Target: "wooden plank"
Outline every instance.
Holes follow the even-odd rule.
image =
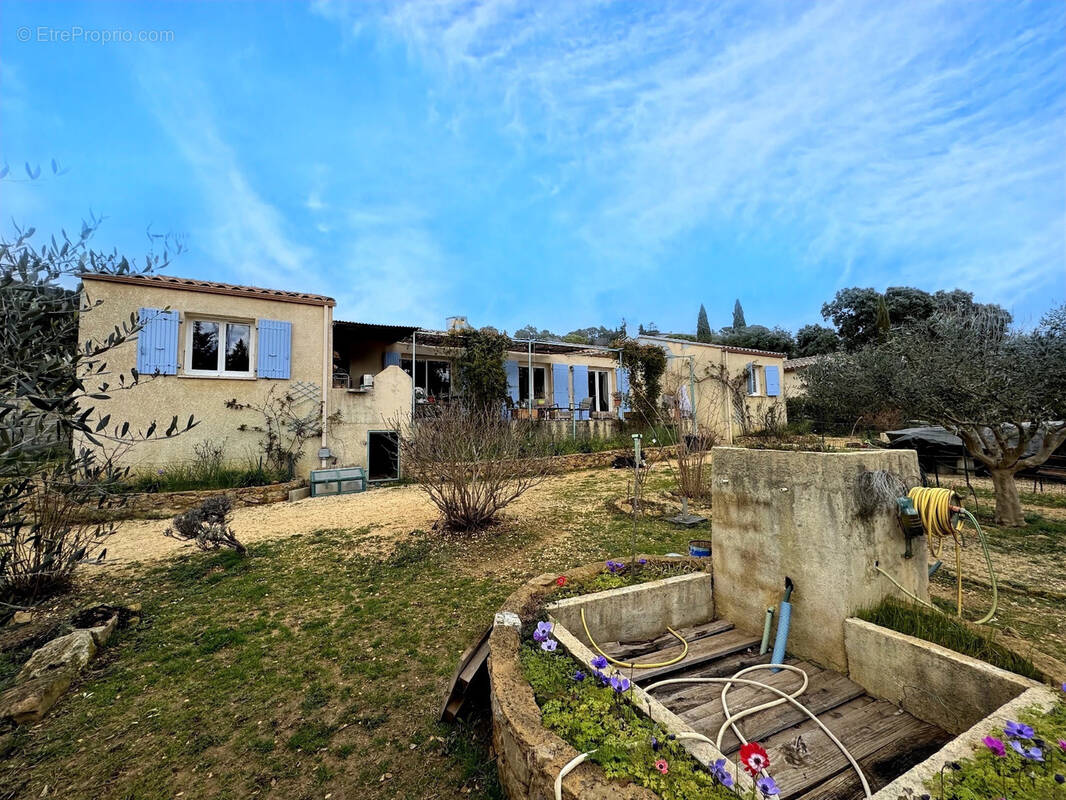
[[[680,714],[694,729],[709,736],[715,736],[725,718],[721,700],[721,685],[716,685],[717,691],[703,704]],[[734,712],[773,700],[777,696],[757,687],[737,686],[729,692],[729,707]],[[794,691],[802,685],[802,677],[784,670],[777,673],[766,671],[751,673],[744,677],[763,682],[782,691]],[[807,672],[810,680],[807,692],[800,700],[807,703],[811,692],[822,687],[823,669],[809,662],[793,661],[794,665]],[[793,712],[789,716],[794,718],[785,727],[789,727],[802,721],[806,717],[789,705]],[[740,746],[730,732],[723,741],[723,747]],[[771,714],[779,709],[775,708],[760,713],[757,717]],[[756,721],[754,717],[744,721],[750,724]]]
[[[873,792],[878,791],[912,767],[930,757],[954,737],[935,726],[926,724],[924,730],[912,738],[895,738],[866,757],[859,760],[859,764]],[[861,800],[865,797],[860,780],[854,770],[848,767],[795,800]]]
[[[820,674],[812,676],[807,691],[800,700],[817,716],[863,696],[865,692],[863,688],[839,673],[823,670]],[[780,732],[810,718],[790,703],[772,708],[741,721],[739,726],[747,741],[765,741]],[[730,754],[740,749],[740,743],[730,730],[723,739],[724,753]],[[731,709],[742,707],[731,704]]]
[[[690,645],[688,653],[684,659],[678,663],[663,667],[635,670],[632,679],[639,683],[644,684],[665,678],[699,665],[736,653],[758,647],[761,639],[733,629],[697,641]],[[636,663],[656,663],[670,660],[682,652],[682,645],[676,645],[632,660]]]
[[[490,625],[480,634],[462,654],[449,686],[441,712],[440,718],[442,722],[454,722],[475,685],[487,682],[487,674],[488,640],[492,630]]]
[[[770,754],[771,772],[782,791],[779,800],[789,800],[809,792],[850,766],[842,753],[811,720],[774,734],[762,743]],[[844,744],[856,759],[860,761],[893,742],[915,739],[927,732],[930,726],[899,710],[892,704],[864,696],[822,714],[819,718]]]
[[[677,639],[668,631],[653,639],[639,641],[613,642],[599,643],[602,650],[612,657],[621,660],[628,660],[657,651],[677,643]],[[678,629],[677,633],[690,643],[711,636],[733,629],[734,625],[726,620],[714,620],[703,624],[686,628]]]
[[[654,692],[654,696],[676,713],[683,711],[710,700],[720,692],[721,686],[712,684],[679,684],[665,687]],[[756,652],[740,652],[683,671],[673,676],[674,678],[691,677],[727,677],[746,667],[761,663],[769,663],[771,657],[769,653],[761,655]]]

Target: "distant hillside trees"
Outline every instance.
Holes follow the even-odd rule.
[[[830,354],[838,350],[841,346],[841,340],[835,329],[816,324],[801,327],[796,335],[795,350],[795,358]]]
[[[744,312],[739,297],[735,302],[733,313],[733,326],[734,331],[744,328],[747,324],[745,318]]]
[[[702,342],[709,343],[713,341],[713,336],[705,306],[701,304],[698,315],[696,333],[696,337],[697,341]]]
[[[822,306],[821,313],[823,318],[832,322],[845,350],[854,351],[877,340],[886,323],[893,328],[929,319],[936,314],[964,315],[977,312],[991,316],[1005,326],[1012,321],[1011,314],[998,305],[974,303],[973,293],[960,290],[938,291],[932,294],[913,287],[889,287],[883,294],[872,288],[851,287],[838,291],[833,299]]]

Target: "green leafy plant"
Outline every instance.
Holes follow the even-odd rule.
[[[543,725],[581,752],[595,751],[589,758],[601,766],[608,778],[632,781],[653,791],[665,800],[736,800],[735,794],[716,783],[714,777],[689,755],[680,743],[670,739],[665,729],[640,714],[635,707],[609,686],[605,686],[570,656],[560,651],[547,652],[529,642],[522,646],[520,657],[524,675],[533,688],[534,696],[541,709]]]
[[[948,765],[940,774],[927,782],[926,787],[935,800],[985,800],[989,798],[1003,798],[1013,800],[1066,797],[1066,697],[1062,697],[1049,711],[1030,709],[1022,712],[1017,720],[1008,721],[1005,727],[991,730],[974,756]]]

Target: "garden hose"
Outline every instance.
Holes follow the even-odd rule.
[[[982,547],[989,575],[992,593],[991,609],[975,624],[986,624],[993,618],[998,608],[998,589],[997,580],[986,538],[982,528],[973,514],[953,501],[958,501],[957,495],[951,490],[944,488],[914,487],[908,494],[918,512],[929,539],[929,547],[933,557],[939,557],[944,539],[950,536],[955,542],[956,580],[956,615],[962,618],[962,588],[961,550],[963,545],[962,532],[962,516],[966,517],[974,528]],[[876,571],[886,577],[903,593],[924,606],[940,611],[938,607],[918,597],[904,587],[880,566],[875,566]]]
[[[623,662],[615,659],[602,650],[592,636],[586,620],[584,607],[581,611],[581,619],[585,634],[594,650],[616,666],[628,669],[649,669],[669,666],[678,663],[687,656],[689,649],[689,643],[671,627],[665,629],[679,640],[683,646],[682,654],[668,661],[656,663],[645,663]]]
[[[844,745],[812,711],[796,699],[809,685],[809,677],[805,671],[791,664],[757,664],[741,670],[728,678],[690,678],[668,679],[654,683],[645,688],[646,693],[663,686],[687,683],[723,683],[721,699],[725,718],[714,741],[698,733],[680,733],[675,735],[675,739],[693,739],[713,745],[720,753],[722,739],[727,728],[731,728],[741,745],[749,743],[736,725],[737,721],[751,715],[788,702],[815,722],[846,758],[860,779],[866,798],[871,798],[873,794],[870,786],[856,759]],[[730,714],[727,701],[727,692],[736,684],[758,687],[777,695],[777,699],[745,709],[737,714]],[[764,683],[739,677],[745,674],[761,669],[787,670],[801,675],[803,679],[801,687],[790,694]]]
[[[597,750],[592,750],[580,754],[568,762],[560,771],[555,780],[554,787],[554,794],[555,800],[562,800],[562,782],[566,775],[567,775],[588,758],[592,754]]]

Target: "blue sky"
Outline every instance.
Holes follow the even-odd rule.
[[[528,322],[562,332],[585,325],[654,322],[662,329],[692,331],[702,301],[715,328],[730,323],[734,297],[742,299],[748,322],[790,327],[820,320],[820,304],[843,286],[964,288],[1009,307],[1025,325],[1066,296],[1066,5],[1058,2],[823,2],[653,3],[461,1],[374,3],[4,3],[0,9],[0,156],[19,178],[24,160],[46,166],[41,180],[0,183],[2,216],[48,231],[75,228],[90,209],[107,217],[96,245],[138,255],[146,248],[145,230],[185,234],[189,250],[169,269],[172,274],[325,293],[338,298],[338,318],[441,326],[449,313],[512,330]],[[77,30],[171,31],[165,42],[46,41]],[[52,157],[70,171],[48,176]]]

